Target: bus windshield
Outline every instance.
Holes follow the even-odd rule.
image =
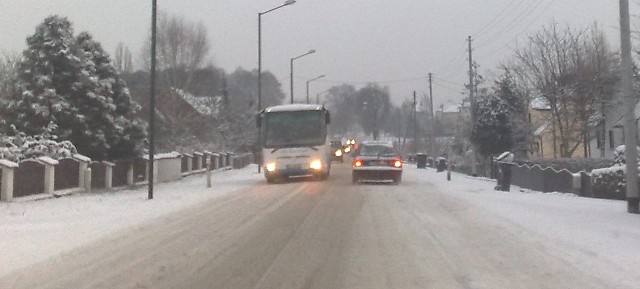
[[[269,113],[264,116],[265,134],[265,148],[272,148],[321,145],[325,143],[326,133],[326,129],[323,111],[287,111],[285,112],[277,112]]]

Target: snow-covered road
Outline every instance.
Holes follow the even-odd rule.
[[[0,277],[0,288],[559,288],[638,288],[640,280],[640,218],[625,213],[625,202],[578,198],[568,195],[521,192],[514,186],[511,193],[493,191],[494,182],[453,174],[453,182],[447,182],[443,173],[406,167],[403,183],[398,186],[378,184],[352,185],[347,165],[336,165],[329,181],[266,185],[254,167],[216,174],[214,189],[205,189],[203,177],[193,176],[178,183],[159,185],[155,201],[147,201],[145,189],[97,195],[68,197],[37,202],[2,204],[0,211]]]

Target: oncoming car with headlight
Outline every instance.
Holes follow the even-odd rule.
[[[272,183],[278,180],[301,176],[312,176],[321,181],[329,177],[331,161],[331,148],[327,136],[328,125],[330,121],[330,116],[326,108],[320,105],[294,104],[289,104],[270,107],[265,109],[258,115],[257,124],[261,131],[261,139],[264,174],[268,183]]]
[[[342,162],[344,161],[344,150],[341,141],[337,140],[333,140],[335,141],[331,141],[331,148],[332,156],[332,160],[334,160]]]
[[[402,179],[403,162],[400,156],[395,150],[392,144],[388,142],[368,141],[360,142],[356,155],[353,160],[352,167],[352,182],[357,183],[361,181],[373,181],[390,180],[396,183],[400,183]]]

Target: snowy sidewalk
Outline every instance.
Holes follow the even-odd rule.
[[[640,216],[627,213],[625,201],[584,198],[572,194],[554,193],[546,193],[524,190],[512,185],[510,192],[494,191],[495,181],[482,178],[475,178],[461,174],[452,173],[452,181],[446,181],[446,172],[438,173],[431,169],[419,169],[407,166],[405,179],[435,185],[442,193],[458,202],[474,207],[484,217],[520,228],[520,233],[527,238],[538,239],[556,249],[560,253],[570,255],[572,260],[579,260],[581,266],[594,269],[616,280],[623,280],[640,287]]]
[[[147,187],[89,194],[79,194],[58,198],[27,202],[0,203],[0,276],[92,242],[119,230],[140,225],[155,218],[213,199],[227,195],[244,188],[253,186],[263,180],[254,164],[240,170],[217,171],[213,174],[212,188],[206,188],[206,179],[204,174],[193,175],[176,182],[156,184],[154,192],[154,200],[147,200]]]

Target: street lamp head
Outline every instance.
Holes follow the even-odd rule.
[[[316,52],[316,50],[314,49],[310,49],[312,50],[309,50],[308,54],[311,54]]]
[[[288,0],[286,1],[285,1],[284,5],[292,5],[297,2],[294,0]]]

